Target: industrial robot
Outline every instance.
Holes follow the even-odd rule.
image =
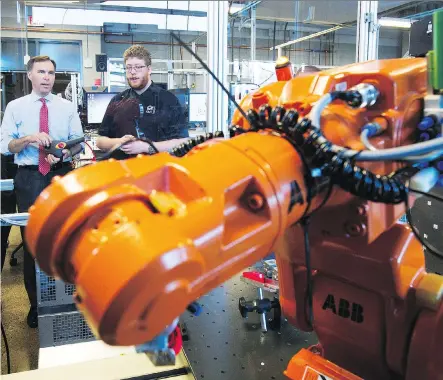
[[[297,329],[316,332],[320,344],[295,354],[284,373],[290,379],[443,379],[443,255],[441,247],[443,223],[437,226],[435,244],[414,227],[410,207],[421,199],[431,203],[430,212],[442,206],[429,190],[438,182],[438,170],[425,164],[442,156],[443,139],[439,137],[417,142],[419,127],[438,128],[439,116],[431,111],[433,102],[441,98],[443,47],[442,43],[426,58],[379,60],[345,66],[297,78],[279,73],[279,81],[264,87],[244,99],[234,117],[230,139],[211,139],[188,149],[180,146],[181,158],[165,153],[119,161],[110,160],[83,167],[55,181],[45,189],[30,210],[26,239],[42,270],[77,286],[75,301],[97,336],[110,345],[144,345],[173,330],[175,321],[195,300],[271,252],[276,252],[282,313]],[[406,212],[410,223],[398,221]],[[442,12],[435,17],[441,26]]]

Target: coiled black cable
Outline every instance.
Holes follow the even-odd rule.
[[[400,174],[396,173],[380,176],[360,167],[354,163],[352,158],[346,158],[342,155],[345,149],[337,152],[333,148],[333,144],[327,140],[320,129],[316,126],[312,126],[309,119],[304,118],[298,123],[298,113],[293,110],[288,111],[282,107],[272,108],[268,105],[263,105],[258,112],[250,110],[247,115],[251,127],[250,131],[257,131],[263,129],[271,129],[281,133],[283,132],[300,147],[304,155],[309,162],[311,167],[315,167],[321,170],[321,174],[331,178],[332,182],[351,194],[365,199],[369,201],[390,204],[397,204],[405,201],[407,194],[407,189]],[[241,128],[237,126],[230,129],[232,135],[247,132]]]
[[[307,198],[308,204],[300,223],[303,229],[305,245],[306,287],[306,321],[312,329],[314,319],[313,312],[312,267],[310,256],[309,229],[310,216],[326,204],[332,192],[333,185],[336,184],[345,190],[355,195],[374,202],[381,202],[390,204],[404,202],[407,198],[407,189],[400,177],[404,174],[402,170],[389,176],[380,176],[358,166],[353,161],[356,156],[350,159],[343,157],[343,151],[334,151],[332,143],[325,138],[319,128],[311,125],[310,119],[304,118],[298,123],[299,114],[294,110],[288,110],[279,106],[272,108],[267,104],[260,108],[258,113],[251,109],[247,114],[251,129],[247,131],[237,125],[230,128],[230,137],[251,131],[257,131],[261,129],[271,129],[283,135],[299,153],[305,169],[305,183],[308,190]],[[319,176],[325,176],[330,178],[329,189],[317,210],[310,211],[313,184],[314,180],[311,167],[320,169]],[[344,94],[341,98],[349,103],[358,104],[359,100],[353,93],[349,95]]]
[[[223,132],[219,131],[212,133],[206,133],[205,135],[201,135],[190,139],[185,142],[180,144],[169,151],[170,154],[177,157],[181,157],[185,155],[190,151],[196,146],[211,139],[216,138],[223,138],[224,136]]]

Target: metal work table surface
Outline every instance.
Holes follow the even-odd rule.
[[[284,321],[279,332],[270,330],[264,334],[261,330],[260,317],[257,313],[250,313],[247,319],[242,318],[238,309],[238,301],[240,297],[244,297],[248,300],[256,299],[258,295],[256,288],[241,281],[238,275],[201,298],[199,302],[203,307],[202,313],[195,317],[187,313],[182,316],[181,321],[185,322],[189,336],[189,340],[184,342],[184,348],[195,376],[197,380],[205,379],[210,380],[249,380],[288,379],[282,374],[291,358],[301,349],[318,342],[314,333],[307,333],[299,331]],[[264,296],[272,299],[272,294],[265,292]]]

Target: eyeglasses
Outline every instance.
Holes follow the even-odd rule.
[[[139,72],[144,68],[148,66],[126,66],[125,69],[126,72],[132,72],[130,71]]]

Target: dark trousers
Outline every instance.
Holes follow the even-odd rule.
[[[9,214],[16,213],[16,198],[15,191],[14,190],[10,191],[1,191],[1,214]],[[9,156],[1,155],[1,179],[12,179],[16,176],[17,167],[14,163],[14,156]],[[3,269],[4,263],[5,261],[9,235],[10,234],[11,226],[1,226],[1,269]]]
[[[50,183],[54,176],[63,176],[73,169],[71,166],[65,166],[58,170],[49,172],[48,174],[44,176],[37,170],[32,170],[25,167],[18,168],[14,183],[14,187],[16,192],[18,208],[18,212],[28,212],[29,207],[32,206],[38,196]],[[35,262],[27,247],[24,233],[26,228],[22,227],[21,228],[22,239],[24,243],[24,261],[23,265],[24,271],[24,280],[25,286],[29,299],[31,307],[37,307],[36,275],[35,270]]]

